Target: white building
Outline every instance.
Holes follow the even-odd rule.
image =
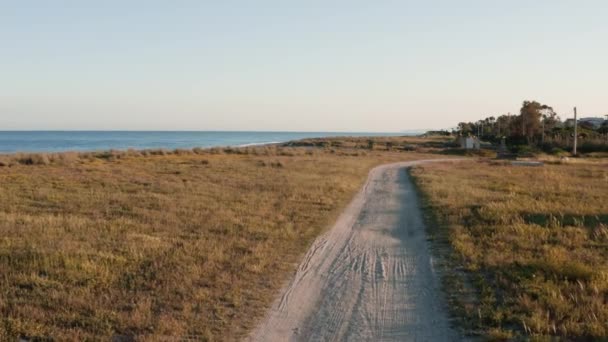
[[[461,148],[466,149],[480,149],[480,142],[478,138],[469,136],[465,137],[466,136],[459,136],[457,139],[457,143],[459,144]]]

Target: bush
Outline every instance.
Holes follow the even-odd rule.
[[[538,148],[533,146],[527,145],[516,145],[511,148],[511,152],[523,155],[528,154],[532,155],[536,154],[540,152]]]
[[[459,143],[456,141],[453,141],[449,142],[445,142],[442,147],[449,148],[460,148],[460,143]]]
[[[128,155],[126,156],[134,157],[138,157],[142,156],[142,153],[138,150],[131,148],[130,148],[125,152],[122,153]]]
[[[50,160],[46,154],[28,154],[24,155],[17,155],[17,157],[16,161],[21,164],[26,165],[46,165],[50,164]]]
[[[196,147],[191,150],[196,154],[205,154],[205,149],[204,149],[200,147]]]
[[[596,141],[592,142],[585,142],[580,146],[578,150],[583,153],[600,152],[608,152],[608,144],[604,144],[600,142],[594,142]]]
[[[80,154],[77,152],[66,152],[64,153],[60,153],[53,156],[53,160],[56,160],[63,164],[67,164],[77,162],[80,158]]]
[[[110,151],[105,151],[94,153],[94,157],[99,159],[112,160],[118,159],[120,158],[120,154],[118,151],[112,150],[108,150]]]
[[[509,146],[521,146],[529,144],[526,138],[527,137],[522,136],[508,136],[506,139],[506,144]]]
[[[187,149],[182,149],[178,148],[173,151],[173,154],[182,156],[183,155],[187,155],[192,154],[192,151]]]
[[[147,152],[151,155],[166,155],[167,153],[167,151],[163,149],[156,149],[152,150],[147,150]]]
[[[555,147],[550,150],[550,154],[556,155],[560,156],[559,155],[567,154],[567,152],[560,148]]]

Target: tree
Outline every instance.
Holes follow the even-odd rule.
[[[604,134],[608,134],[608,120],[605,120],[602,125],[598,130],[599,133]]]
[[[489,133],[491,136],[495,136],[499,134],[497,133],[496,128],[496,119],[494,116],[490,116],[490,117],[486,119],[489,129]]]
[[[496,133],[499,138],[500,138],[504,136],[511,136],[512,128],[512,116],[506,114],[499,116],[496,120],[496,128],[497,126]]]
[[[542,110],[542,143],[546,142],[545,141],[545,135],[554,131],[557,126],[561,122],[559,116],[555,113],[551,107],[547,107],[547,109]]]
[[[549,106],[540,103],[536,101],[524,101],[521,108],[519,117],[517,121],[521,128],[521,135],[526,138],[528,144],[532,144],[537,136],[542,135],[544,132],[541,120],[542,116],[551,117],[556,116],[554,110]]]
[[[459,132],[463,135],[466,135],[472,133],[473,131],[472,123],[460,122],[458,125]]]

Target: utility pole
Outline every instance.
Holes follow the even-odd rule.
[[[573,156],[576,156],[577,154],[577,114],[577,109],[578,108],[574,107],[574,135],[573,152]]]

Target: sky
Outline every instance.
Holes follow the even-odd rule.
[[[518,0],[504,1],[470,0],[449,1],[327,0],[294,1],[278,0],[235,1],[81,0],[0,0],[0,130],[235,130],[396,132],[409,130],[451,128],[461,121],[473,121],[487,116],[518,112],[523,100],[535,100],[552,106],[562,118],[572,115],[572,107],[577,105],[580,116],[600,116],[608,113],[608,1],[602,0]]]

